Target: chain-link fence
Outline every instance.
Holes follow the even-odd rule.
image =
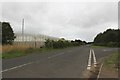
[[[21,46],[25,46],[32,47],[39,48],[43,46],[44,46],[44,44],[47,39],[54,40],[59,40],[59,38],[49,36],[43,35],[40,34],[40,35],[24,34],[24,36],[20,34],[16,34],[15,33],[16,37],[14,41],[14,45]]]

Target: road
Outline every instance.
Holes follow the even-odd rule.
[[[2,67],[3,67],[2,74],[3,78],[85,78],[84,73],[87,70],[88,60],[90,52],[90,46],[85,46],[87,45],[83,46],[68,48],[61,50],[44,53],[38,54],[33,54],[28,56],[20,57],[12,59],[7,59],[3,60]],[[94,48],[94,50],[96,57],[97,61],[113,52],[117,51],[117,49],[115,48]]]

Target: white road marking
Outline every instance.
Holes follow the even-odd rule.
[[[90,52],[88,61],[87,70],[90,70],[91,68],[91,63],[92,65],[91,59],[92,61],[92,57],[93,55],[94,67],[98,66],[97,65],[97,62],[95,54],[93,49],[90,49]]]
[[[92,51],[93,55],[94,67],[96,67],[97,63],[95,54],[93,48]]]
[[[7,69],[6,69],[2,71],[0,71],[0,73],[12,70],[18,68],[28,65],[39,61],[34,61],[36,62],[31,62],[17,66]],[[55,55],[54,55],[50,57],[48,57],[49,59],[63,54],[65,53],[60,53]]]
[[[92,57],[91,54],[92,56],[91,52],[91,48],[90,51],[88,62],[87,70],[90,70],[91,68],[91,61]]]
[[[110,49],[103,49],[103,51],[113,51]]]
[[[97,80],[99,79],[100,75],[103,65],[103,62],[102,65],[101,64],[99,72],[97,76]]]
[[[17,66],[7,69],[6,69],[2,71],[1,72],[1,73],[4,72],[11,70],[22,67],[26,65],[32,64],[34,62],[30,62],[28,63]]]
[[[52,58],[59,56],[65,53],[60,53],[49,57],[48,56],[49,59]]]

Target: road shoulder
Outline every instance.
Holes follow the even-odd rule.
[[[101,70],[100,78],[118,78],[118,71],[119,67],[118,62],[118,53],[113,53],[107,57],[103,59],[103,66]]]

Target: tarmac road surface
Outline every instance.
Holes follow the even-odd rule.
[[[2,62],[2,69],[4,69],[0,72],[2,72],[2,77],[5,78],[85,78],[83,74],[86,69],[87,69],[88,61],[89,56],[91,47],[89,45],[85,45],[83,46],[68,48],[61,50],[44,53],[38,54],[33,54],[26,56],[10,59],[3,59]],[[102,58],[118,50],[116,49],[118,48],[95,48],[93,49],[96,57],[97,61]]]

